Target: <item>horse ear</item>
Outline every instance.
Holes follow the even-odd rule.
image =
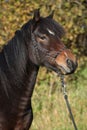
[[[35,11],[34,9],[34,18],[33,16],[34,21],[38,22],[40,18],[40,9],[36,9]]]
[[[51,18],[52,20],[54,13],[54,9],[49,16],[46,18]]]

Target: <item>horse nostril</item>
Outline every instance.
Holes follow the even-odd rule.
[[[66,61],[67,65],[70,69],[71,73],[72,73],[76,70],[77,66],[77,61],[75,64],[72,60],[68,59]]]
[[[72,61],[69,59],[67,59],[66,62],[69,67],[72,67]]]

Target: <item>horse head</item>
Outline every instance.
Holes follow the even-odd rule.
[[[62,43],[61,38],[64,34],[64,30],[62,26],[53,19],[53,11],[52,14],[44,18],[40,16],[40,13],[38,8],[37,10],[35,10],[33,19],[32,20],[31,34],[31,38],[33,46],[34,58],[31,58],[34,63],[38,65],[46,66],[46,67],[50,68],[56,72],[60,69],[63,74],[70,74],[74,72],[76,70],[77,66],[77,62],[76,58],[72,52]]]

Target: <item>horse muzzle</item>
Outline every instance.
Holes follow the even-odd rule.
[[[63,74],[70,74],[74,73],[78,65],[77,62],[76,57],[68,50],[61,53],[61,54],[56,57],[55,61],[58,69],[60,69]]]

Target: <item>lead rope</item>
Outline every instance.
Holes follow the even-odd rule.
[[[75,130],[78,130],[73,116],[70,105],[68,100],[68,96],[66,90],[66,86],[64,80],[64,74],[63,76],[59,70],[60,81],[61,80],[62,89],[65,101],[66,101],[66,103],[70,116]]]

